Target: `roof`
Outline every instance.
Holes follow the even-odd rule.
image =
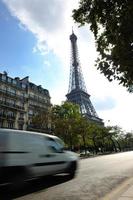
[[[8,129],[0,128],[0,132],[4,131],[5,133],[8,132],[9,134],[9,130],[12,134],[14,132],[15,133],[19,132],[21,134],[25,134],[23,133],[27,134],[38,135],[54,138],[57,138],[57,136],[52,135],[44,133],[36,132],[28,131],[20,130]]]

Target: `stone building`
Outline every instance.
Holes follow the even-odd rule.
[[[32,125],[32,118],[39,113],[48,109],[51,107],[49,91],[46,89],[42,88],[41,84],[38,86],[33,83],[29,82],[29,77],[26,77],[22,79],[18,78],[20,77],[13,78],[9,77],[7,73],[5,71],[4,73],[0,73],[0,127],[3,128],[19,129],[24,130],[36,130],[36,126],[35,128],[33,123]]]

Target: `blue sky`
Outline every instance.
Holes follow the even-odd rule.
[[[60,63],[58,59],[52,52],[52,50],[49,54],[43,55],[42,55],[38,52],[34,52],[33,50],[35,45],[36,45],[37,40],[33,33],[31,32],[23,26],[17,18],[13,17],[3,2],[0,2],[0,11],[1,9],[0,18],[0,29],[1,27],[0,36],[0,71],[7,71],[9,75],[9,76],[14,77],[18,76],[22,78],[28,75],[30,76],[30,80],[34,82],[39,85],[41,84],[45,87],[50,87],[50,83],[56,81],[56,79],[60,77],[60,76],[57,72],[60,68]],[[51,65],[57,65],[55,66],[57,67],[52,69],[50,75],[49,73],[49,69],[47,65],[45,69],[44,56],[46,60],[50,60]],[[56,72],[56,77],[55,78],[55,74]]]
[[[105,123],[109,121],[111,125],[118,125],[127,130],[132,130],[132,118],[133,108],[132,104],[133,100],[133,95],[128,93],[125,88],[119,86],[117,82],[109,83],[104,76],[99,73],[94,66],[97,55],[94,38],[92,34],[87,26],[80,28],[74,23],[71,17],[73,8],[76,8],[78,4],[78,0],[34,0],[1,0],[0,3],[0,66],[0,72],[7,71],[9,76],[22,78],[26,76],[30,76],[30,81],[38,85],[40,85],[49,90],[51,97],[52,104],[59,104],[66,99],[65,95],[67,94],[69,81],[70,60],[71,56],[69,34],[70,36],[73,27],[78,39],[78,46],[81,65],[83,74],[88,92],[91,96],[91,100],[100,118],[103,118]]]
[[[41,64],[41,59],[39,55],[35,57],[32,52],[33,47],[35,44],[36,40],[32,33],[28,31],[22,29],[19,25],[19,21],[15,18],[12,17],[7,8],[1,1],[0,3],[0,8],[1,12],[0,17],[0,25],[1,29],[0,34],[0,66],[3,70],[7,70],[11,76],[17,75],[21,76],[25,76],[26,74],[23,70],[23,66],[28,66],[32,65]]]

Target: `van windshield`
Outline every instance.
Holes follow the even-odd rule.
[[[57,143],[59,148],[62,150],[64,149],[64,144],[62,140],[58,138],[56,138],[54,139],[56,143]]]
[[[64,144],[63,141],[62,141],[58,138],[53,138],[55,139],[51,138],[47,138],[47,144],[52,151],[60,153],[63,152],[64,148]]]

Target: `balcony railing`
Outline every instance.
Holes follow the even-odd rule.
[[[6,95],[13,97],[18,98],[22,100],[26,100],[27,98],[23,96],[17,94],[3,89],[0,89],[0,92]]]
[[[2,118],[10,120],[15,120],[16,118],[16,116],[14,115],[3,114],[5,113],[2,114],[1,112],[0,117],[1,118]]]
[[[19,110],[24,110],[26,109],[22,106],[21,106],[14,104],[4,101],[0,100],[0,104],[7,107],[13,108]]]
[[[19,117],[18,120],[20,121],[24,121],[24,117]]]
[[[0,116],[0,118],[6,118],[6,115],[1,113]]]
[[[16,118],[15,114],[14,116],[12,115],[7,115],[7,118],[13,120],[17,119]]]
[[[34,96],[29,95],[29,99],[33,101],[47,104],[49,102],[49,98],[48,100],[46,99],[42,99],[38,98],[40,97]],[[47,96],[47,95],[46,94],[46,96]]]

